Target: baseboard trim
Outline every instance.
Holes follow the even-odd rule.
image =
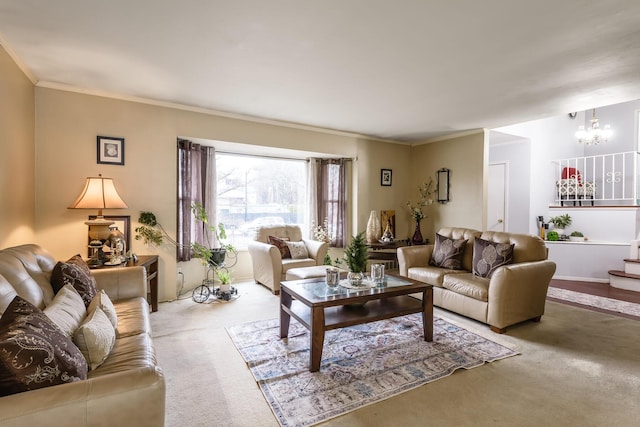
[[[552,279],[561,280],[580,281],[584,282],[605,283],[609,283],[609,279],[592,278],[588,277],[584,277],[564,276],[554,275]]]

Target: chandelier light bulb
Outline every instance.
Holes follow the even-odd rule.
[[[593,109],[592,118],[590,119],[591,125],[590,129],[585,130],[584,126],[579,126],[579,128],[575,135],[579,143],[589,145],[593,144],[597,145],[603,142],[607,142],[610,137],[612,136],[613,132],[608,124],[601,129],[598,118],[595,115],[595,109]]]

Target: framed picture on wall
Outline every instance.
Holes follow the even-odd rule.
[[[97,163],[101,164],[124,165],[124,138],[120,138],[103,136],[97,136]]]
[[[128,251],[130,248],[130,216],[109,216],[105,215],[103,219],[115,222],[109,227],[118,227],[118,230],[122,232],[124,236],[125,242],[125,249]],[[89,220],[93,220],[98,217],[95,215],[89,215]],[[89,258],[91,255],[91,250],[92,249],[88,248],[88,252]],[[88,236],[88,244],[91,240]],[[108,246],[108,243],[105,245]]]
[[[390,169],[381,169],[381,185],[384,186],[391,186],[392,184],[392,170]]]

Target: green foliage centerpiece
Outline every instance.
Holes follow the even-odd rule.
[[[367,250],[364,238],[364,231],[355,235],[346,249],[344,255],[346,263],[349,269],[348,278],[351,285],[358,286],[362,285],[367,264]]]

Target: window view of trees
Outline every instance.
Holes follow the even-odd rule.
[[[309,228],[304,224],[307,205],[306,197],[307,193],[306,161],[230,154],[216,154],[217,183],[217,220],[224,223],[233,244],[239,247],[245,246],[252,239],[256,228],[263,225],[278,224],[299,224],[304,231]]]

